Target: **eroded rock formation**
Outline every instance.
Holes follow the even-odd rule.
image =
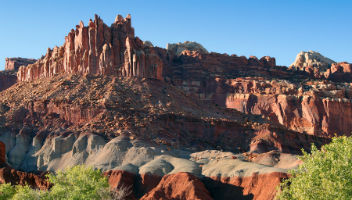
[[[172,199],[176,199],[185,200],[189,199],[196,200],[212,200],[210,194],[203,184],[198,178],[191,174],[187,173],[178,173],[164,176],[156,187],[141,198],[141,200],[153,200]]]
[[[319,72],[324,72],[331,67],[331,65],[336,62],[332,60],[326,57],[325,57],[319,53],[314,51],[310,51],[306,52],[302,51],[296,57],[295,61],[291,64],[290,69],[305,71],[309,73],[314,74],[319,77]]]
[[[104,74],[128,77],[134,76],[138,77],[162,79],[163,63],[158,54],[157,50],[148,45],[144,45],[142,41],[134,35],[134,30],[131,25],[131,17],[122,18],[119,14],[114,23],[109,27],[96,15],[94,21],[90,20],[88,26],[84,26],[83,22],[76,26],[76,30],[72,29],[70,33],[66,36],[64,45],[60,47],[56,47],[48,50],[46,55],[35,63],[26,67],[20,67],[18,74],[18,80],[23,81],[29,81],[44,77],[51,77],[56,74],[65,73],[69,73],[85,75],[90,74],[95,75]]]
[[[341,63],[336,63],[332,64],[330,69],[327,70],[324,74],[324,76],[328,79],[339,82],[351,82],[352,80],[352,64],[345,62],[339,62]]]
[[[6,145],[6,155],[8,164],[17,169],[30,172],[59,170],[71,165],[84,164],[104,170],[112,188],[118,189],[125,185],[131,186],[133,190],[132,198],[159,199],[227,199],[235,197],[241,199],[273,199],[280,180],[287,177],[287,170],[296,167],[301,163],[295,155],[300,153],[302,147],[308,151],[312,142],[319,146],[328,142],[335,133],[349,135],[352,130],[352,93],[350,79],[351,65],[347,63],[335,63],[314,52],[300,55],[291,69],[276,65],[275,58],[265,56],[261,58],[213,53],[208,53],[200,44],[188,42],[171,45],[166,49],[155,47],[149,42],[144,42],[134,35],[130,15],[125,18],[118,16],[112,26],[108,26],[97,16],[86,26],[81,22],[65,39],[63,46],[47,50],[47,54],[35,63],[19,69],[18,74],[19,83],[0,93],[0,141]]]

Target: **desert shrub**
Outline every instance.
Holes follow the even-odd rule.
[[[56,175],[52,174],[48,175],[49,181],[53,186],[50,191],[50,196],[54,199],[69,199],[67,200],[84,199],[90,200],[107,199],[109,196],[109,187],[107,179],[102,174],[100,170],[95,170],[92,168],[79,165],[69,169],[65,171],[58,171]]]
[[[5,200],[10,199],[14,196],[16,192],[15,187],[11,186],[11,184],[9,183],[5,184],[1,184],[0,187],[0,200]]]
[[[33,189],[26,185],[27,186],[16,185],[18,186],[13,186],[9,183],[5,184],[1,184],[0,187],[0,200],[6,200],[10,199],[15,200],[24,200],[22,199],[35,200],[40,199],[40,192]]]
[[[320,151],[312,144],[312,149],[310,154],[303,151],[303,156],[299,157],[304,163],[295,170],[291,170],[290,172],[292,176],[281,184],[280,190],[276,199],[287,200],[319,200],[352,199],[352,138],[350,137],[343,136],[333,138],[331,143],[323,146]]]
[[[23,199],[30,200],[39,200],[40,198],[40,191],[35,190],[31,188],[28,185],[22,186],[19,185],[15,187],[16,192],[15,193],[12,197],[11,199],[14,200],[25,200]]]
[[[14,187],[9,184],[0,184],[0,200],[7,199],[17,200],[21,199],[36,200],[83,200],[92,200],[111,199],[108,182],[106,178],[102,174],[100,170],[95,170],[92,168],[79,165],[68,169],[64,171],[59,171],[55,174],[49,174],[48,177],[49,182],[53,184],[52,188],[47,191],[41,191],[32,189],[28,186],[22,186],[18,185]]]

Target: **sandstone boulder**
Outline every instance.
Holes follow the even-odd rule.
[[[191,174],[187,173],[178,173],[164,176],[156,187],[141,198],[141,200],[170,200],[174,199],[185,200],[211,200],[212,198],[202,182],[196,177]]]

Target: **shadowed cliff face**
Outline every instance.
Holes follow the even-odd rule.
[[[4,71],[0,71],[0,91],[4,90],[10,87],[16,83],[17,82],[17,78],[15,74],[11,72]]]

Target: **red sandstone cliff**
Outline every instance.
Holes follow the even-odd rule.
[[[165,146],[167,150],[184,148],[194,150],[219,149],[234,152],[254,152],[259,154],[273,151],[297,154],[301,148],[309,149],[311,143],[322,144],[329,141],[318,136],[329,137],[336,133],[349,135],[352,130],[352,91],[349,75],[352,67],[347,63],[333,64],[322,77],[320,73],[312,73],[311,68],[302,65],[304,70],[291,70],[284,67],[276,66],[275,59],[267,56],[260,58],[212,53],[208,53],[203,47],[189,43],[172,45],[168,50],[157,48],[135,37],[130,16],[123,18],[119,15],[110,27],[97,17],[86,26],[82,23],[69,33],[63,46],[48,50],[47,54],[35,63],[21,68],[18,72],[19,84],[0,94],[0,122],[2,141],[7,141],[12,148],[7,154],[13,166],[25,169],[53,169],[66,163],[85,163],[88,153],[101,166],[113,168],[122,162],[119,157],[107,164],[102,162],[111,158],[103,153],[102,159],[93,153],[92,148],[105,145],[105,141],[113,141],[113,138],[127,132],[129,137],[138,139],[137,144],[144,141],[157,146]],[[110,171],[105,173],[112,187],[119,188],[122,184],[135,186],[145,199],[171,198],[200,199],[216,198],[216,190],[230,189],[229,197],[264,199],[272,199],[276,191],[275,187],[286,174],[279,172],[263,174],[256,173],[243,177],[235,177],[225,176],[206,180],[184,173],[161,176],[146,174],[137,175],[123,171]],[[107,151],[127,142],[121,141],[100,148],[101,151]],[[22,180],[25,175],[9,170],[13,180]],[[83,136],[91,132],[100,139],[94,143]],[[84,153],[81,157],[73,157],[77,153]],[[121,153],[120,148],[111,157]],[[148,150],[136,150],[142,154]],[[138,148],[128,145],[129,149]],[[4,139],[8,136],[13,140]]]
[[[152,47],[144,45],[140,39],[134,36],[134,30],[131,26],[131,17],[122,18],[119,14],[114,22],[109,28],[96,14],[94,21],[90,20],[88,26],[84,26],[83,22],[76,26],[76,30],[72,29],[70,33],[66,36],[64,45],[53,49],[48,49],[47,53],[44,58],[40,59],[35,63],[26,67],[20,67],[18,74],[18,80],[23,81],[28,81],[37,79],[43,77],[50,77],[60,73],[70,73],[86,75],[91,74],[95,75],[102,74],[115,75],[129,77],[133,76],[140,77],[162,79],[163,63],[159,57],[156,50]]]
[[[165,80],[183,90],[187,95],[199,97],[201,100],[250,114],[260,115],[276,123],[280,123],[290,129],[301,132],[323,136],[338,134],[349,134],[352,130],[352,118],[345,116],[352,116],[351,95],[351,86],[340,82],[349,82],[351,78],[351,65],[347,63],[331,64],[335,62],[315,52],[301,52],[291,68],[276,66],[275,59],[267,56],[259,59],[254,56],[247,58],[241,56],[213,53],[209,53],[199,44],[190,42],[174,44],[170,44],[167,50],[154,47],[148,43],[144,44],[139,38],[134,36],[134,30],[131,26],[131,17],[122,18],[120,14],[109,28],[98,16],[85,27],[82,22],[66,36],[64,45],[48,51],[44,58],[27,67],[21,67],[18,73],[18,81],[28,81],[64,73],[71,74],[114,75],[122,77],[133,77],[155,78],[161,80]]]

